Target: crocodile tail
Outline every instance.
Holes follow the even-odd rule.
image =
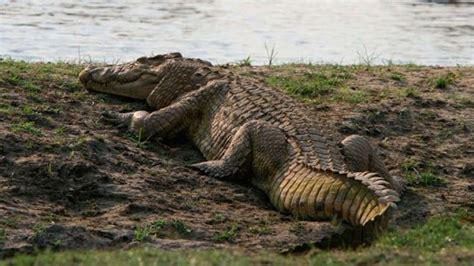
[[[342,204],[342,215],[346,220],[350,220],[353,225],[359,226],[365,226],[369,224],[376,224],[380,223],[376,219],[387,213],[391,207],[396,207],[396,203],[400,200],[397,192],[391,188],[391,184],[387,180],[376,173],[370,172],[350,172],[348,173],[340,173],[346,176],[347,179],[356,181],[354,182],[349,182],[348,185],[352,184],[352,188],[348,189]]]
[[[373,221],[378,217],[385,215],[391,207],[395,207],[396,203],[399,199],[398,193],[391,188],[391,184],[382,177],[375,173],[367,172],[337,172],[314,169],[306,165],[297,163],[291,167],[271,184],[270,197],[274,205],[280,210],[285,212],[289,212],[301,218],[306,218],[320,220],[337,218],[348,222],[354,226],[364,226]]]

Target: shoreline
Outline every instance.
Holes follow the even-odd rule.
[[[381,63],[374,63],[376,60],[360,60],[349,63],[341,63],[341,61],[305,61],[304,59],[284,62],[273,61],[278,58],[261,58],[261,64],[256,64],[252,57],[248,56],[247,58],[231,60],[223,63],[221,62],[216,62],[211,59],[207,60],[215,66],[249,66],[258,68],[263,67],[279,67],[291,65],[314,66],[321,66],[360,67],[366,66],[379,68],[382,67],[391,67],[389,66],[406,67],[415,66],[429,68],[474,68],[474,62],[463,64],[456,63],[446,65],[432,64],[426,64],[410,61],[387,59],[380,59]],[[87,57],[64,59],[59,58],[54,60],[34,59],[30,60],[21,58],[17,58],[7,55],[0,55],[0,61],[9,61],[22,62],[30,64],[58,64],[81,65],[91,64],[98,65],[124,63],[132,61],[137,58],[126,60],[120,58],[97,60],[91,58],[83,59]],[[268,63],[270,59],[274,62],[270,65]],[[148,56],[153,56],[153,54],[149,54]]]

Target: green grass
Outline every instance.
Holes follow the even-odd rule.
[[[265,78],[265,82],[270,85],[279,88],[291,95],[310,102],[317,103],[347,103],[351,104],[370,103],[381,99],[394,98],[398,100],[404,100],[407,98],[419,98],[421,94],[419,87],[409,86],[400,86],[385,87],[379,90],[372,90],[362,87],[352,87],[349,80],[355,78],[359,72],[367,73],[364,65],[345,66],[331,65],[297,65],[289,64],[281,66],[275,66],[275,74],[271,73]],[[403,74],[397,72],[389,73],[388,67],[377,67],[370,70],[373,75],[387,76],[391,79],[397,81],[406,81],[407,77]]]
[[[31,106],[25,105],[24,107],[23,105],[22,112],[25,115],[32,115],[36,113],[35,109]]]
[[[216,241],[221,241],[234,242],[236,237],[237,237],[240,230],[240,227],[237,225],[235,224],[225,229],[224,231],[218,232],[214,235],[213,239]]]
[[[411,264],[422,265],[448,264],[454,262],[458,265],[468,265],[474,256],[474,225],[472,221],[474,213],[466,211],[460,211],[457,215],[433,217],[425,223],[403,231],[387,233],[370,247],[356,249],[325,251],[314,249],[306,255],[289,255],[285,256],[269,252],[258,252],[250,254],[234,250],[199,250],[165,251],[150,247],[143,247],[130,250],[100,251],[73,251],[54,253],[49,251],[43,252],[35,256],[29,255],[20,255],[4,262],[16,265],[253,265],[257,264],[284,265],[368,265],[378,264],[389,265]],[[236,227],[228,231],[237,231]]]
[[[430,171],[425,171],[427,172],[413,173],[409,173],[405,175],[405,177],[408,183],[409,184],[417,186],[430,186],[435,187],[442,186],[446,185],[446,182],[442,179]]]
[[[60,126],[54,129],[54,131],[55,135],[59,135],[61,136],[65,134],[67,130],[67,128],[63,126]]]
[[[448,98],[455,102],[463,107],[465,107],[474,108],[474,99],[471,99],[473,98],[466,95],[461,95],[457,93],[452,93],[448,95]],[[1,106],[0,108],[0,113],[1,111]]]
[[[430,187],[437,187],[446,185],[446,181],[441,178],[435,174],[430,164],[426,168],[421,170],[420,163],[410,159],[403,161],[401,165],[404,171],[404,176],[407,181],[409,185],[415,186]]]
[[[448,74],[436,77],[433,82],[435,87],[436,88],[440,89],[444,89],[448,87],[450,84],[454,83],[455,77],[454,73],[450,72]]]
[[[148,226],[143,226],[145,227],[137,227],[134,232],[134,240],[139,241],[145,241],[150,239],[151,235],[152,235],[158,232],[154,231],[152,227]]]
[[[227,218],[226,217],[223,213],[215,213],[213,216],[212,221],[215,223],[220,223],[224,222]]]
[[[369,95],[365,91],[346,87],[344,82],[352,77],[350,71],[352,71],[352,67],[342,67],[334,65],[324,65],[321,70],[309,65],[307,71],[297,71],[297,66],[290,64],[274,68],[284,70],[285,75],[270,75],[265,78],[265,82],[270,85],[281,89],[289,94],[311,102],[334,101],[340,101],[354,104],[367,101]]]
[[[443,77],[437,77],[439,78],[435,79],[435,87],[438,88],[442,89],[446,88],[449,83],[447,79]]]
[[[242,60],[238,62],[238,65],[242,67],[249,66],[253,65],[252,64],[252,60],[250,56],[248,56]]]
[[[128,131],[124,131],[123,130],[122,135],[127,138],[133,142],[135,146],[141,149],[145,149],[148,148],[149,140],[150,139],[149,137],[145,138],[143,135],[143,131],[141,127],[138,133],[138,134],[133,133]]]
[[[36,124],[32,121],[27,121],[29,122],[23,122],[16,124],[13,125],[11,129],[13,132],[20,133],[18,132],[28,133],[37,136],[42,136],[43,134],[41,130],[34,125]]]
[[[15,73],[11,75],[6,77],[5,80],[8,84],[9,83],[13,85],[16,85],[25,89],[33,93],[36,93],[40,91],[40,87],[31,81],[32,80],[24,79],[23,77],[19,76]]]
[[[372,97],[369,94],[367,101],[368,102],[372,102],[376,99],[386,99],[391,98],[396,99],[402,101],[406,99],[407,98],[416,98],[420,97],[420,90],[414,87],[405,87],[401,88],[397,87],[388,87],[386,88],[385,88],[379,92],[376,98]]]
[[[407,79],[401,74],[399,73],[394,73],[390,75],[390,77],[392,80],[399,81],[403,81]]]
[[[417,91],[419,90],[413,87],[408,87],[403,90],[404,94],[405,97],[414,98],[419,97],[420,95],[419,91]]]
[[[268,77],[266,81],[271,85],[282,88],[287,91],[291,94],[296,96],[308,98],[312,98],[327,95],[333,92],[336,86],[340,86],[342,83],[342,79],[336,76],[329,76],[325,74],[317,73],[305,73],[302,78],[283,77],[277,76],[272,76]]]
[[[81,86],[77,81],[73,80],[64,80],[63,82],[59,84],[59,89],[64,90],[66,90],[70,92],[77,92],[81,90]]]
[[[460,214],[453,216],[442,216],[433,218],[427,223],[416,226],[412,229],[402,232],[393,232],[385,236],[377,243],[376,247],[393,248],[408,248],[423,251],[434,252],[439,251],[444,248],[463,247],[474,249],[474,225],[463,219],[473,219],[472,213],[460,212]]]
[[[3,104],[0,104],[0,114],[5,115],[10,115],[14,113],[15,109],[15,108],[10,105],[5,104],[1,103]]]
[[[264,222],[263,222],[260,224],[255,226],[249,227],[249,232],[254,233],[252,234],[263,235],[267,235],[272,233],[272,230],[270,226]]]
[[[171,225],[179,234],[184,236],[187,235],[191,234],[192,230],[183,222],[179,220],[173,220],[171,223]]]
[[[140,226],[136,226],[134,233],[134,239],[137,241],[142,242],[151,240],[152,237],[162,237],[165,229],[172,229],[180,236],[189,236],[192,232],[191,228],[182,221],[180,220],[173,220],[169,222],[160,219],[154,222]]]
[[[134,234],[134,239],[141,242],[150,240],[151,237],[158,237],[161,231],[167,224],[167,222],[163,220],[158,220],[154,222],[143,226],[139,226],[135,229]]]
[[[49,89],[49,87],[45,87],[43,84],[51,83],[52,86],[56,86],[60,89],[78,90],[79,86],[76,80],[79,73],[83,66],[76,64],[71,64],[63,62],[51,63],[29,63],[24,61],[20,61],[8,59],[0,59],[0,85],[7,85],[19,87],[34,95],[45,89]]]
[[[371,99],[370,95],[365,91],[361,90],[356,90],[345,87],[343,87],[338,90],[337,91],[333,97],[334,101],[344,102],[352,104],[367,102]]]
[[[60,253],[46,252],[36,257],[30,256],[19,256],[14,259],[14,265],[115,265],[138,265],[234,265],[251,265],[260,264],[266,262],[289,265],[287,260],[281,256],[274,256],[267,258],[267,255],[249,256],[245,256],[238,252],[233,252],[220,250],[206,251],[167,251],[146,247],[147,248],[134,249],[126,251],[98,252],[68,252]],[[304,259],[300,259],[297,261],[304,261]]]

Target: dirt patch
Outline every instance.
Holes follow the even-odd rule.
[[[101,94],[91,94],[77,87],[75,76],[64,76],[69,85],[64,88],[50,81],[37,84],[40,92],[33,92],[20,85],[5,81],[0,83],[0,223],[6,235],[0,242],[0,256],[8,256],[18,252],[31,252],[39,248],[58,250],[77,248],[130,247],[146,242],[165,249],[230,247],[249,250],[265,249],[283,251],[312,242],[316,242],[339,229],[328,222],[299,221],[275,211],[261,192],[245,183],[232,183],[210,178],[188,167],[191,163],[203,161],[201,154],[182,138],[167,140],[152,139],[144,141],[100,121],[100,112],[104,110],[128,111],[148,108],[143,103]],[[459,103],[453,93],[473,96],[474,72],[463,70],[457,82],[443,90],[433,90],[426,76],[458,70],[423,68],[419,71],[401,67],[395,71],[405,76],[403,83],[387,78],[385,72],[361,70],[345,83],[350,87],[363,88],[369,93],[376,93],[389,85],[401,87],[415,86],[419,89],[416,97],[388,98],[368,103],[354,104],[330,102],[326,104],[313,105],[323,130],[340,140],[346,135],[355,133],[368,136],[380,147],[392,174],[404,176],[409,175],[413,178],[396,214],[393,227],[409,227],[421,222],[432,214],[453,212],[460,208],[473,208],[473,142],[472,135],[474,116],[472,105]],[[293,75],[287,70],[262,68],[240,68],[235,71],[265,79],[270,74]],[[423,185],[415,182],[420,175],[427,172],[440,179],[440,183]],[[309,70],[302,66],[292,69],[296,74]]]

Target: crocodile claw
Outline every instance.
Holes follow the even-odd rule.
[[[235,174],[238,170],[238,168],[232,167],[225,167],[224,165],[224,161],[220,160],[217,160],[213,161],[206,161],[190,165],[191,168],[198,170],[203,173],[210,176],[223,179],[227,177],[229,177]]]
[[[208,162],[202,162],[198,163],[195,163],[188,166],[191,168],[197,170],[205,174],[209,174],[209,167],[207,163]]]
[[[102,114],[101,115],[100,119],[101,121],[109,123],[114,124],[120,123],[120,121],[118,117],[118,113],[113,111],[104,111],[100,113]]]
[[[113,111],[103,111],[99,120],[99,121],[117,126],[118,127],[127,127],[129,122],[129,118],[131,118],[132,114],[126,113],[121,113]]]

